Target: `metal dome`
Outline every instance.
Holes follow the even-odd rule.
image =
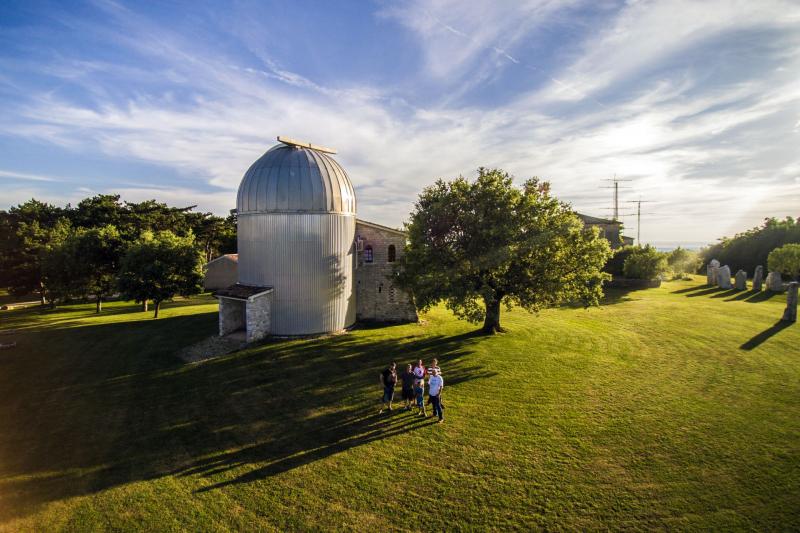
[[[356,206],[354,189],[346,172],[334,159],[325,153],[326,149],[309,144],[279,139],[283,142],[271,148],[248,169],[241,182],[237,197],[237,213],[290,213],[295,212],[356,214]]]

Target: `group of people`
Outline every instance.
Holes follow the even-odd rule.
[[[414,403],[418,409],[418,416],[428,417],[424,398],[426,379],[428,388],[428,404],[432,406],[434,416],[438,416],[439,423],[443,422],[443,407],[441,397],[444,385],[442,374],[437,359],[433,359],[431,366],[425,367],[421,359],[414,365],[408,364],[405,371],[399,376],[402,386],[402,399],[405,403],[405,410],[411,410]],[[383,397],[383,405],[379,413],[380,415],[384,410],[393,411],[394,392],[398,381],[397,365],[394,361],[380,374],[380,380],[384,390]]]

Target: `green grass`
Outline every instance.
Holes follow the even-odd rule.
[[[798,530],[800,520],[800,326],[776,327],[785,300],[704,288],[700,280],[665,283],[660,289],[611,294],[603,308],[547,310],[536,317],[520,310],[503,314],[507,334],[484,338],[440,308],[427,315],[423,324],[364,329],[325,339],[274,342],[205,363],[185,366],[173,357],[177,350],[215,332],[216,304],[207,296],[166,305],[158,321],[131,304],[113,302],[97,317],[92,304],[68,306],[53,311],[21,310],[1,313],[2,327],[20,329],[0,341],[17,340],[17,349],[0,351],[0,530],[212,530],[405,529],[719,529]],[[445,375],[445,424],[437,425],[402,412],[378,416],[378,374],[388,360],[406,361],[438,356]]]

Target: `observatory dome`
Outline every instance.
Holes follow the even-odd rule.
[[[241,182],[237,198],[238,282],[242,285],[271,288],[270,332],[277,335],[303,335],[338,331],[350,326],[355,322],[355,299],[353,287],[356,210],[355,193],[346,172],[330,155],[334,150],[278,136],[279,144],[269,150],[248,169]]]
[[[356,205],[354,189],[345,170],[329,155],[333,150],[305,143],[279,138],[282,143],[273,147],[251,165],[242,179],[237,196],[237,213],[289,213],[294,212],[356,214]]]

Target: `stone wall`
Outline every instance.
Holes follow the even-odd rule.
[[[266,337],[270,334],[271,318],[271,300],[272,292],[254,297],[247,301],[246,308],[246,339],[248,343],[257,341]]]
[[[389,261],[389,247],[394,245],[396,262],[402,255],[406,238],[404,232],[359,220],[356,224],[356,239],[361,241],[363,249],[357,252],[356,270],[355,274],[357,306],[357,320],[362,321],[391,322],[416,322],[418,318],[415,307],[409,295],[395,286],[392,281],[395,263]],[[371,250],[372,262],[368,262],[369,250]]]

